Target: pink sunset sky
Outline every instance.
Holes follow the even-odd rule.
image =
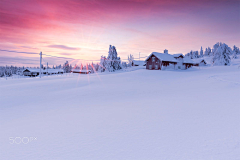
[[[227,44],[231,47],[235,45],[240,48],[240,2],[237,0],[132,0],[0,0],[0,49],[22,52],[31,52],[38,53],[41,51],[45,54],[56,56],[79,59],[83,59],[90,62],[92,60],[99,60],[101,55],[107,56],[110,44],[116,46],[119,55],[122,59],[126,59],[129,54],[133,54],[137,59],[139,51],[143,57],[149,55],[152,51],[163,52],[164,49],[168,49],[170,54],[179,53],[185,54],[191,50],[200,50],[201,45],[205,51],[205,47],[211,47],[217,42],[223,42]],[[23,66],[39,65],[39,55],[0,51],[0,65],[17,65]],[[44,63],[49,62],[50,65],[57,65],[65,63],[66,59],[43,57]]]

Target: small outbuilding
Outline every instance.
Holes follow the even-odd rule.
[[[30,77],[34,76],[34,77],[39,75],[40,73],[40,69],[26,68],[28,69],[23,70],[23,75],[26,76],[32,76]]]
[[[133,60],[132,62],[132,66],[146,66],[146,62],[144,61],[137,60]]]
[[[24,70],[23,71],[23,75],[25,76],[29,76],[34,77],[39,75],[40,73],[40,69],[32,68],[28,68]],[[65,72],[61,69],[42,69],[41,72],[43,74],[49,74],[47,75],[56,74],[62,74]]]
[[[89,70],[81,69],[83,70],[79,69],[72,69],[71,72],[72,73],[87,74],[91,73],[91,70]]]

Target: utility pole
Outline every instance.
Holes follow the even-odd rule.
[[[40,73],[40,77],[41,79],[41,75],[42,71],[41,73],[42,63],[42,52],[40,52],[40,71],[39,75]]]

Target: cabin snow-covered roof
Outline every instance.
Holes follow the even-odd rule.
[[[178,58],[176,57],[183,56],[183,57],[185,56],[181,53],[177,53],[179,54],[173,54],[173,57]]]
[[[174,57],[173,55],[168,54],[164,53],[152,52],[147,58],[145,61],[146,62],[153,54],[155,56],[162,61],[177,62],[178,62]]]
[[[133,63],[136,65],[142,66],[146,64],[146,62],[145,61],[133,60]]]
[[[61,69],[45,69],[44,72],[53,73],[65,72]]]
[[[31,72],[40,72],[40,69],[32,68],[27,68],[23,70],[23,72],[27,70]]]
[[[206,61],[202,58],[195,58],[197,59],[192,59],[192,61],[196,63],[201,63],[199,62],[205,61],[206,64]]]
[[[191,59],[187,57],[184,57],[183,59],[183,63],[188,63],[195,64],[195,62]]]
[[[63,70],[61,69],[44,69],[46,70],[42,69],[41,72],[45,73],[43,72],[54,73],[63,72]],[[22,71],[24,71],[29,70],[27,71],[34,72],[40,72],[40,69],[34,68],[27,68]]]

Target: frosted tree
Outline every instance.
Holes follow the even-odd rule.
[[[121,61],[120,56],[119,58],[115,47],[115,46],[110,45],[107,59],[105,56],[101,56],[99,67],[99,70],[102,72],[106,71],[106,70],[110,72],[114,72],[113,71],[122,69]]]
[[[207,47],[204,53],[204,56],[208,56],[208,50]]]
[[[99,71],[99,67],[100,67],[98,63],[95,65],[94,64],[95,71],[98,72]]]
[[[65,73],[69,73],[71,70],[70,66],[71,67],[73,67],[69,65],[68,61],[65,61],[67,62],[63,65],[63,69]]]
[[[212,55],[212,51],[210,47],[208,47],[208,55],[211,56]]]
[[[126,62],[122,62],[122,68],[127,68],[128,66]]]
[[[117,52],[115,46],[110,47],[112,46],[110,45],[109,51],[108,60],[110,60],[112,68],[113,68],[113,71],[122,69],[121,62],[121,60],[119,56],[118,58]]]
[[[212,56],[214,56],[219,47],[223,45],[221,42],[217,42],[214,46],[213,44],[213,48],[211,53],[209,54]]]
[[[232,59],[237,59],[237,54],[234,50],[233,54]]]
[[[232,49],[227,45],[224,43],[216,43],[219,45],[217,49],[215,44],[214,47],[214,56],[212,60],[213,64],[216,65],[230,65],[231,61],[230,55],[232,54]]]
[[[206,49],[204,53],[204,56],[211,56],[211,48],[209,47],[207,48]]]
[[[193,51],[191,50],[189,54],[189,56],[192,60],[194,56],[193,55]]]
[[[234,45],[233,48],[233,57],[231,58],[236,59],[238,54],[240,54],[240,52],[239,48]]]
[[[118,58],[117,52],[115,46],[111,46],[110,44],[108,55],[106,62],[107,62],[105,68],[106,66],[106,68],[109,72],[113,72],[113,71],[122,69],[121,62],[121,60],[119,56]]]
[[[198,51],[194,51],[193,53],[192,51],[192,59],[196,58],[200,58],[199,57]]]
[[[106,69],[106,65],[107,61],[106,63],[106,57],[105,56],[101,56],[100,62],[99,66],[100,64],[99,70],[100,72],[104,72]]]
[[[198,57],[203,57],[203,50],[201,45],[200,56]]]
[[[134,59],[133,55],[130,54],[128,57],[128,65],[129,67],[132,66],[133,61]]]

